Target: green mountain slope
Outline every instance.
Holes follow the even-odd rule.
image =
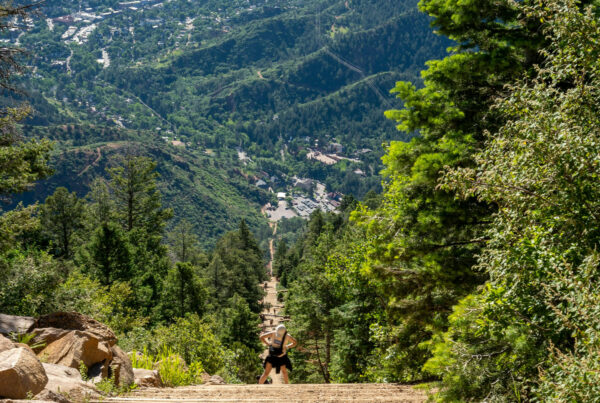
[[[379,187],[381,144],[399,137],[394,125],[383,117],[384,110],[400,106],[388,92],[399,79],[420,83],[418,75],[426,60],[442,56],[449,42],[433,34],[426,17],[415,9],[417,0],[346,0],[205,1],[201,2],[145,0],[126,2],[107,0],[70,1],[50,0],[41,7],[42,16],[28,22],[30,30],[22,36],[7,32],[7,40],[29,49],[31,73],[22,80],[28,99],[35,111],[23,126],[26,135],[48,136],[57,140],[56,175],[16,201],[32,202],[43,199],[61,184],[84,195],[92,177],[103,173],[104,162],[128,148],[114,145],[127,142],[158,160],[165,199],[174,206],[176,221],[184,217],[191,221],[207,245],[245,216],[255,231],[260,231],[259,206],[271,197],[253,185],[258,177],[276,176],[279,182],[269,183],[274,190],[284,190],[293,175],[308,176],[325,182],[329,191],[340,191],[360,196]],[[343,144],[345,156],[360,160],[328,166],[305,159],[308,147],[324,147],[334,142]],[[251,160],[243,162],[237,159],[238,150],[243,150]],[[101,148],[102,161],[89,165]],[[185,145],[185,150],[171,145],[174,140]]]

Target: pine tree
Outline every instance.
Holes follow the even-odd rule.
[[[129,153],[121,158],[119,166],[108,170],[111,179],[110,187],[115,197],[118,217],[126,231],[130,232],[137,228],[142,228],[149,234],[160,234],[167,220],[172,217],[172,210],[161,208],[161,196],[155,184],[159,174],[155,172],[156,163],[147,157],[135,157]]]
[[[169,271],[165,280],[163,288],[163,296],[162,309],[164,318],[183,317],[188,313],[195,313],[201,315],[205,312],[208,293],[203,281],[198,275],[194,267],[188,262],[178,262]]]
[[[82,261],[87,270],[93,274],[105,285],[109,285],[118,280],[126,281],[131,279],[133,276],[131,260],[131,248],[123,231],[119,226],[113,223],[105,223],[100,226],[93,235],[91,240],[81,252],[80,261]]]
[[[75,192],[69,193],[67,189],[63,187],[59,187],[52,195],[47,197],[44,204],[40,206],[40,218],[42,227],[42,231],[50,237],[56,247],[56,255],[61,257],[70,258],[73,252],[72,243],[73,237],[75,232],[84,226],[85,211],[83,201],[76,196]]]
[[[432,24],[438,31],[456,41],[455,53],[442,60],[428,62],[428,70],[422,72],[425,86],[419,89],[413,84],[399,81],[393,91],[403,101],[404,109],[386,112],[387,117],[398,122],[398,129],[407,133],[420,133],[409,142],[393,142],[388,146],[384,161],[385,190],[382,204],[375,209],[364,207],[352,217],[366,229],[368,261],[364,266],[387,303],[387,316],[380,323],[390,340],[389,349],[402,357],[403,366],[394,370],[399,379],[409,380],[422,378],[421,368],[430,353],[423,348],[434,333],[445,329],[452,306],[486,280],[486,274],[475,269],[476,257],[489,238],[484,234],[495,206],[474,198],[458,199],[455,193],[438,186],[448,168],[474,166],[474,153],[482,148],[487,131],[494,131],[503,123],[503,117],[491,107],[495,98],[503,94],[506,85],[516,80],[523,72],[530,73],[542,57],[537,52],[545,42],[539,20],[523,12],[525,5],[532,1],[490,0],[471,1],[449,0],[423,0],[419,7],[432,16]]]
[[[91,218],[90,226],[95,228],[99,225],[113,221],[115,217],[114,216],[116,212],[116,207],[107,182],[102,178],[96,178],[90,186],[90,191],[87,196],[87,198],[90,202],[88,206],[89,213]]]
[[[209,283],[212,288],[212,296],[217,304],[221,303],[225,300],[223,297],[227,291],[228,284],[230,283],[230,275],[227,269],[223,263],[219,254],[215,254],[207,268],[207,276],[209,280]]]
[[[192,225],[186,220],[182,220],[174,229],[173,231],[169,233],[168,237],[172,246],[172,250],[174,253],[177,261],[184,262],[190,262],[197,259],[199,254],[199,241],[197,236],[193,231]]]
[[[260,351],[261,347],[258,343],[259,328],[258,327],[260,321],[258,314],[252,312],[247,303],[240,295],[234,294],[227,302],[227,307],[224,311],[223,316],[224,320],[222,341],[228,346],[233,346],[236,342],[242,344],[256,352]]]

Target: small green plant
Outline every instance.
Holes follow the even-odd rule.
[[[165,385],[174,387],[201,383],[201,376],[204,371],[202,364],[199,362],[193,362],[187,368],[185,361],[170,348],[163,345],[158,355],[156,365],[162,380]]]
[[[134,368],[151,369],[157,369],[164,384],[171,387],[198,384],[202,382],[201,377],[204,370],[201,362],[197,361],[191,363],[188,367],[182,357],[175,353],[173,349],[163,345],[156,356],[150,354],[145,347],[142,353],[133,350],[130,359]]]
[[[83,381],[87,381],[89,380],[88,373],[88,369],[84,362],[82,360],[79,365],[79,370],[81,377]]]
[[[135,350],[132,351],[130,359],[132,364],[133,368],[147,369],[152,370],[155,362],[155,357],[151,355],[148,351],[146,347],[144,347],[143,352],[139,352]]]
[[[120,391],[119,389],[115,384],[114,380],[111,376],[110,378],[106,378],[95,384],[95,386],[101,394],[111,396],[118,394]]]
[[[45,341],[34,342],[34,340],[37,335],[36,333],[27,333],[19,334],[13,332],[9,334],[9,338],[14,342],[22,344],[26,344],[34,350],[43,348],[47,345]]]

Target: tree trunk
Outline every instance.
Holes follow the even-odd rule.
[[[184,280],[185,280],[183,274],[181,270],[179,270],[180,282],[180,309],[181,307],[180,316],[183,317],[184,315],[184,302],[185,297],[184,290],[185,285]]]

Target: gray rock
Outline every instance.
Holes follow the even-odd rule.
[[[48,402],[65,403],[71,403],[73,402],[63,395],[52,391],[47,389],[45,389],[37,395],[35,397],[36,400]]]
[[[223,378],[217,375],[214,375],[209,378],[209,379],[206,383],[206,384],[211,385],[225,385],[226,383]]]
[[[163,387],[162,380],[158,371],[154,370],[150,370],[134,368],[133,370],[135,379],[135,384],[141,387]]]
[[[46,385],[46,389],[52,392],[62,395],[67,396],[69,400],[76,401],[81,401],[98,398],[100,396],[97,390],[93,385],[82,380],[81,375],[77,369],[61,365],[43,363],[43,367],[45,370],[48,377],[48,384]]]
[[[19,334],[26,333],[27,331],[35,321],[35,319],[31,317],[19,316],[8,315],[4,314],[0,314],[0,334],[7,335],[11,333],[15,333]]]
[[[116,384],[124,386],[133,384],[135,380],[133,369],[130,358],[122,349],[115,345],[112,348],[113,359],[110,365],[113,371],[114,378]]]

